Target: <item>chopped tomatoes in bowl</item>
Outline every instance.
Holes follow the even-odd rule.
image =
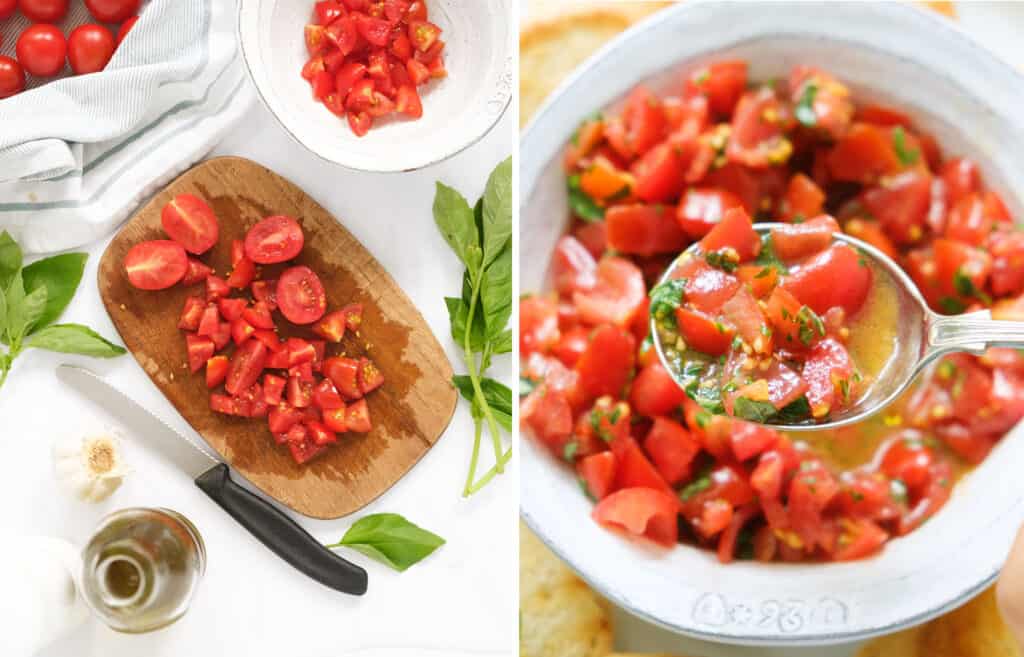
[[[822,67],[801,65],[775,81],[751,80],[745,60],[704,64],[665,95],[641,85],[628,94],[621,110],[583,120],[562,158],[572,224],[552,253],[552,289],[520,298],[521,424],[523,431],[578,475],[596,524],[654,546],[690,545],[713,551],[718,561],[817,562],[858,560],[878,555],[888,541],[917,530],[946,504],[959,477],[982,460],[1024,416],[1024,354],[1008,348],[944,357],[884,412],[853,427],[800,434],[800,440],[763,423],[780,416],[813,421],[850,404],[869,382],[887,336],[873,328],[900,320],[857,251],[832,239],[841,230],[892,256],[907,271],[933,309],[948,314],[989,307],[995,318],[1024,319],[1024,232],[1015,226],[1007,207],[968,157],[944,157],[933,137],[915,125],[909,114],[858,98],[842,80]],[[666,369],[653,349],[650,316],[662,344],[671,346]],[[673,262],[692,243],[700,243],[696,255]],[[776,226],[763,238],[754,227],[772,221]]]
[[[298,220],[281,214],[262,219],[231,244],[231,268],[224,279],[200,259],[218,242],[220,225],[212,208],[200,197],[184,194],[169,201],[162,213],[163,228],[171,239],[140,242],[129,250],[123,264],[129,283],[142,290],[163,290],[180,284],[190,289],[176,327],[183,333],[188,370],[201,377],[184,385],[206,386],[211,410],[220,414],[265,422],[277,445],[285,447],[299,466],[324,453],[347,433],[367,433],[373,429],[366,397],[385,383],[385,376],[370,358],[346,356],[361,352],[363,306],[357,302],[330,311],[322,282],[314,270],[295,262],[306,241]]]

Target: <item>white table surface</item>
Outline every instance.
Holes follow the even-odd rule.
[[[693,657],[852,657],[861,643],[813,648],[769,648],[733,646],[697,640],[675,634],[635,617],[621,609],[614,608],[615,642],[617,650],[629,652],[671,653]],[[1024,67],[1024,43],[1020,40],[1024,31],[1024,2],[973,2],[956,2],[960,26],[984,45],[1008,61]],[[567,5],[586,4],[587,0],[541,0],[546,3]],[[520,0],[520,10],[524,18],[528,12],[527,0]]]
[[[112,498],[98,505],[77,502],[58,489],[52,473],[51,444],[58,436],[80,435],[87,427],[118,423],[58,383],[53,370],[60,362],[78,362],[95,369],[182,431],[191,431],[129,355],[108,362],[29,351],[19,358],[0,396],[0,447],[8,471],[0,480],[0,530],[59,537],[81,545],[104,514],[128,506],[165,506],[183,513],[198,526],[208,549],[208,568],[190,612],[176,624],[155,633],[133,636],[118,634],[92,620],[42,653],[47,657],[197,657],[229,655],[280,657],[512,655],[517,650],[517,462],[469,501],[460,497],[472,443],[472,420],[462,401],[446,434],[412,471],[379,499],[352,517],[331,521],[298,520],[324,543],[338,540],[356,517],[375,512],[397,512],[444,537],[448,542],[425,561],[400,574],[350,550],[344,556],[369,570],[369,593],[359,598],[333,592],[304,577],[267,550],[199,491],[190,480],[133,439],[126,452],[133,471]],[[445,348],[457,372],[466,369],[451,339],[443,297],[460,290],[462,270],[435,227],[431,212],[436,179],[458,188],[473,202],[481,194],[490,169],[512,152],[517,133],[514,107],[484,140],[452,159],[426,170],[398,175],[363,175],[322,162],[288,137],[259,102],[211,155],[245,155],[291,179],[342,221],[380,261],[414,301]],[[86,247],[90,255],[82,286],[62,319],[87,324],[112,339],[117,335],[101,304],[95,279],[98,260],[110,238]],[[496,358],[495,375],[509,382],[514,369],[510,355]]]

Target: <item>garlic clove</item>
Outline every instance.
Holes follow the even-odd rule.
[[[122,441],[115,431],[108,430],[102,433],[59,441],[53,445],[54,470],[56,478],[63,488],[80,500],[92,502],[99,502],[110,496],[121,484],[128,469],[125,463]]]

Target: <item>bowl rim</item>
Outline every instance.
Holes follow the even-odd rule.
[[[279,116],[273,105],[268,99],[263,86],[254,71],[247,45],[248,41],[243,31],[244,13],[254,0],[238,0],[236,15],[236,36],[241,56],[248,76],[261,102],[277,123],[292,140],[323,161],[353,171],[372,173],[397,174],[421,170],[443,162],[461,153],[479,142],[491,133],[507,112],[512,103],[514,92],[505,94],[500,110],[495,112],[479,133],[470,133],[467,138],[458,141],[456,146],[438,155],[429,155],[412,161],[410,165],[396,166],[359,166],[330,157],[309,145],[295,134],[283,118]],[[514,61],[515,48],[513,40],[513,30],[510,29],[504,48],[506,67],[502,69],[498,79],[514,79],[512,73],[508,68],[508,62]],[[508,0],[496,0],[508,9]],[[374,161],[388,162],[382,158]]]
[[[920,624],[958,607],[992,584],[1001,569],[1001,560],[978,579],[951,597],[914,614],[888,623],[865,626],[846,631],[808,633],[795,636],[776,633],[723,633],[702,629],[693,622],[686,624],[669,621],[639,608],[624,591],[612,590],[598,574],[585,571],[571,551],[555,543],[528,507],[521,505],[520,516],[540,540],[592,588],[626,612],[671,632],[711,642],[755,646],[812,646],[855,642]],[[692,0],[660,11],[630,27],[603,46],[570,74],[545,100],[521,132],[520,145],[524,146],[535,140],[556,106],[603,62],[651,28],[697,10],[702,6],[719,4],[714,0]],[[916,7],[902,3],[881,3],[881,10],[905,22],[915,22],[938,33],[934,40],[953,39],[978,53],[977,58],[992,67],[1002,69],[1003,75],[1017,80],[1024,88],[1024,73],[982,46],[959,25]],[[519,210],[523,214],[543,175],[543,170],[551,161],[527,157],[521,153]],[[663,69],[648,72],[631,81],[634,85],[649,76],[655,76],[682,62],[666,59]],[[729,3],[799,7],[800,2],[788,1],[767,3],[755,2]],[[520,430],[519,434],[522,444],[532,439]],[[1003,435],[1008,435],[1019,429],[1024,423],[1020,423]],[[1019,500],[1003,512],[1008,513],[1020,504]],[[596,108],[585,107],[581,115]],[[522,456],[525,461],[536,456]],[[698,52],[690,57],[701,57]]]

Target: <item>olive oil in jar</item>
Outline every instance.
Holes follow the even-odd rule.
[[[113,629],[121,632],[138,633],[152,631],[173,623],[186,612],[205,569],[205,549],[198,531],[187,519],[175,512],[165,509],[132,508],[115,512],[104,519],[83,552],[82,590],[84,599],[97,617]]]

